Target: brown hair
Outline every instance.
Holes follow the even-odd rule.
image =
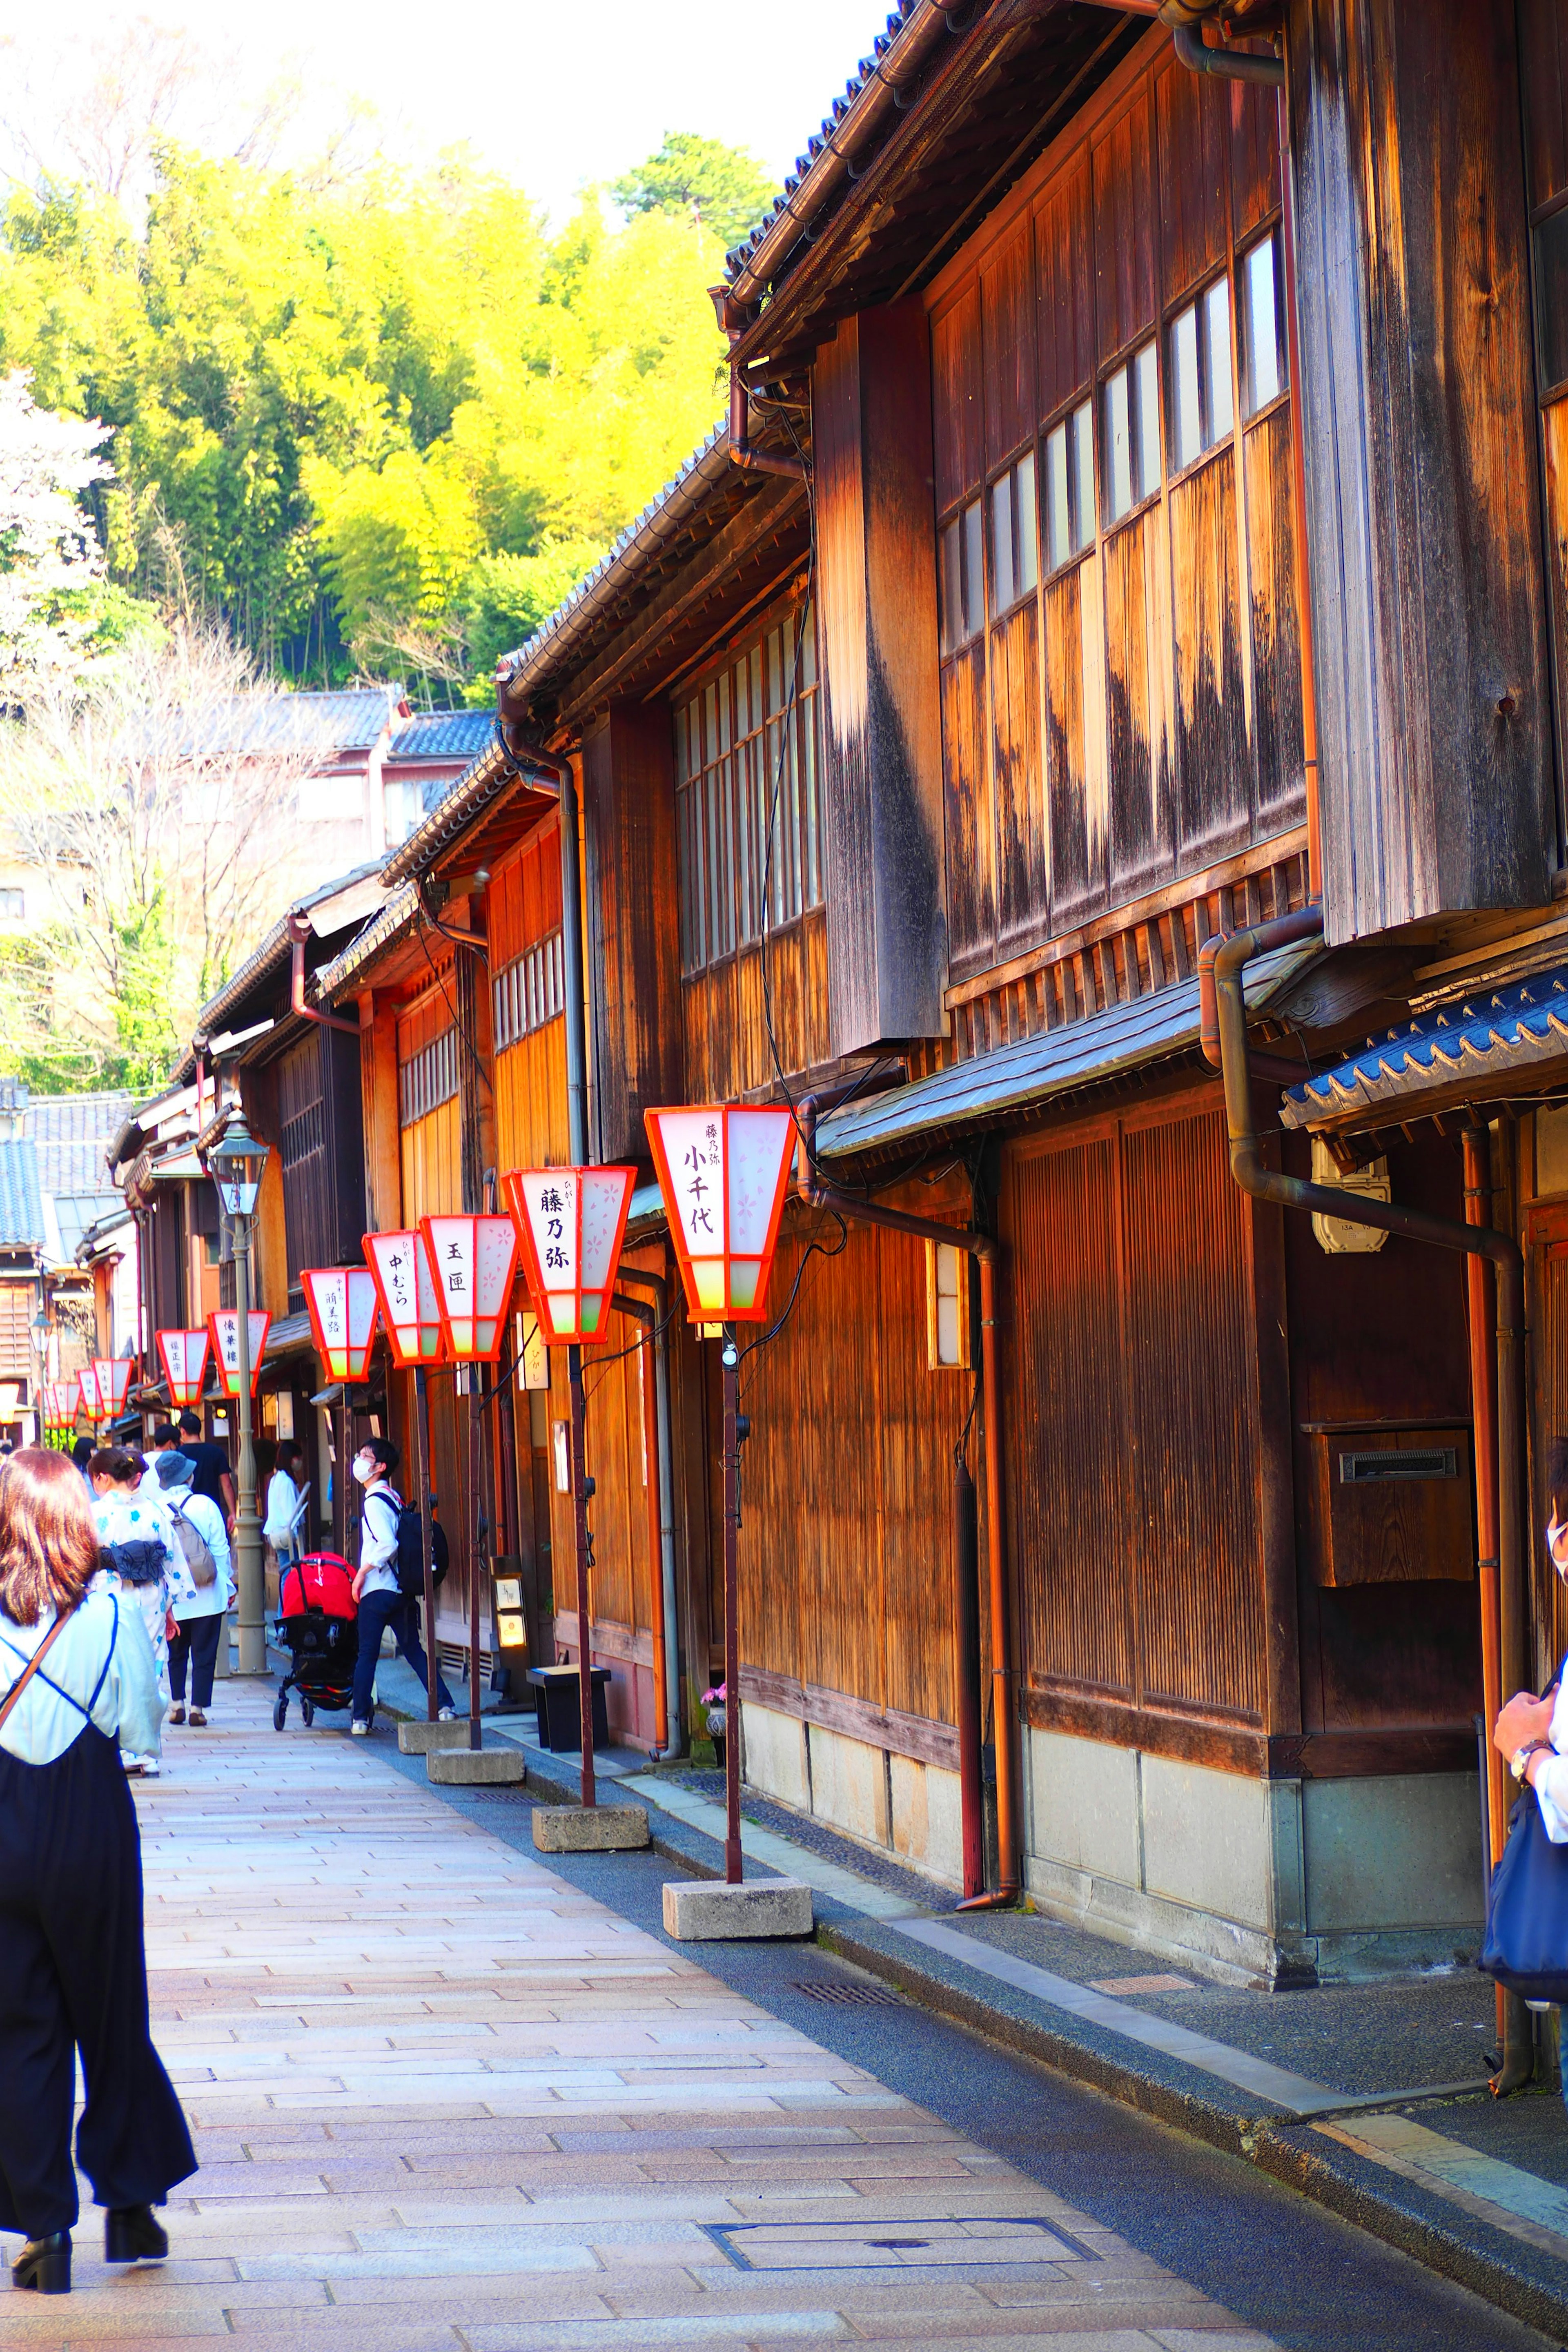
[[[35,1625],[46,1605],[65,1612],[76,1608],[100,1563],[100,1545],[91,1502],[79,1471],[68,1456],[51,1450],[28,1446],[16,1451],[0,1467],[0,1607],[17,1625]]]
[[[140,1480],[145,1470],[146,1465],[142,1455],[132,1448],[110,1446],[95,1450],[87,1466],[90,1478],[106,1477],[117,1484],[124,1485]]]

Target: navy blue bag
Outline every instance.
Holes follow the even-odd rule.
[[[1526,1786],[1511,1815],[1507,1843],[1491,1876],[1484,1944],[1478,1967],[1525,2000],[1568,2004],[1568,1845],[1555,1845],[1549,1840],[1534,1790]]]

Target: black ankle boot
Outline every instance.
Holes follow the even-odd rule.
[[[148,2205],[107,2210],[105,2222],[105,2260],[110,2263],[132,2263],[144,2260],[161,2260],[168,2256],[169,2245],[167,2235]]]
[[[14,2287],[47,2294],[67,2294],[70,2291],[72,2240],[68,2230],[29,2241],[11,2268]]]

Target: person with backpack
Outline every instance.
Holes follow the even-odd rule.
[[[185,1724],[186,1674],[189,1666],[191,1703],[188,1720],[193,1728],[207,1726],[219,1643],[235,1593],[228,1534],[223,1511],[210,1497],[193,1492],[194,1464],[181,1451],[167,1451],[158,1456],[158,1474],[172,1532],[172,1611],[177,1628],[168,1654],[173,1702],[169,1716],[171,1725]]]
[[[100,1568],[94,1585],[110,1587],[141,1612],[153,1654],[162,1697],[167,1705],[169,1656],[168,1622],[174,1540],[162,1500],[150,1498],[141,1489],[144,1465],[139,1454],[122,1446],[97,1448],[88,1465],[89,1482],[93,1495],[93,1515],[100,1547]],[[142,1754],[125,1753],[121,1759],[128,1773],[152,1778],[160,1772],[160,1748],[156,1746]]]
[[[406,1507],[391,1481],[401,1462],[400,1449],[389,1439],[374,1436],[361,1444],[351,1469],[363,1488],[361,1562],[352,1588],[358,1609],[358,1647],[353,1694],[351,1730],[354,1737],[369,1733],[376,1664],[384,1630],[391,1626],[398,1652],[427,1689],[429,1668],[421,1643],[418,1594],[423,1583],[420,1527],[418,1511]],[[438,1720],[453,1720],[455,1705],[444,1681],[437,1676]]]

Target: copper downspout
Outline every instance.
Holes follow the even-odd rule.
[[[290,1012],[315,1024],[360,1036],[359,1022],[324,1013],[308,1004],[305,1000],[304,944],[311,933],[308,918],[292,913],[288,919],[288,932],[291,944]]]
[[[846,1219],[960,1249],[977,1259],[980,1277],[987,1561],[993,1659],[993,1716],[995,1759],[999,1886],[960,1904],[961,1910],[997,1907],[1015,1902],[1020,1891],[1013,1735],[1014,1685],[1003,1538],[1001,1401],[996,1338],[996,1275],[1001,1245],[990,1235],[898,1212],[838,1190],[822,1181],[816,1171],[815,1143],[818,1114],[839,1097],[837,1090],[801,1097],[795,1108],[801,1146],[797,1194],[807,1205],[831,1207]],[[981,1790],[963,1785],[966,1843],[971,1842],[972,1812],[981,1805]]]
[[[1476,1219],[1463,1223],[1286,1175],[1267,1167],[1254,1126],[1243,982],[1244,967],[1255,955],[1321,932],[1322,909],[1312,906],[1278,921],[1237,932],[1220,945],[1214,961],[1231,1166],[1236,1181],[1248,1195],[1304,1213],[1328,1215],[1492,1263],[1497,1285],[1496,1367],[1500,1688],[1513,1692],[1524,1687],[1525,1658],[1523,1520],[1525,1415],[1523,1388],[1524,1280],[1522,1254],[1514,1240]],[[1500,2096],[1532,2079],[1534,2061],[1530,2018],[1521,1999],[1508,1996],[1504,2063],[1490,2087]],[[1485,1389],[1472,1399],[1478,1427],[1486,1405]]]
[[[810,469],[805,460],[796,456],[756,451],[750,445],[750,394],[742,366],[732,360],[730,370],[729,455],[731,463],[741,468],[783,476],[803,481],[810,480]],[[723,289],[713,289],[722,324],[732,343],[739,340],[739,330],[729,326]]]
[[[1489,1340],[1494,1316],[1493,1294],[1483,1258],[1473,1255],[1467,1259],[1468,1314],[1475,1445],[1476,1501],[1480,1602],[1484,1724],[1495,1724],[1501,1706],[1500,1688],[1496,1358]],[[1492,1187],[1489,1140],[1485,1129],[1467,1127],[1463,1134],[1466,1221],[1478,1227],[1491,1223]],[[1507,1809],[1500,1753],[1489,1737],[1483,1741],[1489,1856],[1500,1857],[1506,1837]],[[1498,2032],[1506,2042],[1505,1988],[1496,1987]]]

